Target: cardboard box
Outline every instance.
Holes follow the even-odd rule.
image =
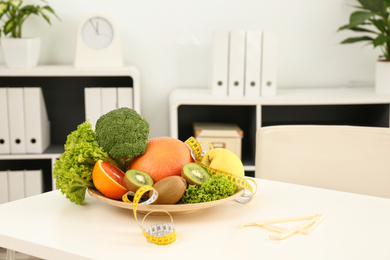
[[[233,152],[241,159],[241,149],[242,145],[243,131],[237,125],[229,123],[196,122],[193,124],[194,130],[194,135],[198,142],[209,142],[216,148],[225,148],[230,150]]]

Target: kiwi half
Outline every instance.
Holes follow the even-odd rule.
[[[150,176],[150,175],[142,171],[134,169],[132,169],[125,172],[124,184],[127,190],[131,191],[135,193],[138,189],[139,188],[145,185],[151,185],[151,187],[154,183],[153,180]]]
[[[200,186],[209,180],[211,176],[207,170],[201,166],[195,163],[188,163],[183,166],[181,173],[181,176],[186,179],[186,180],[189,184],[196,185]]]

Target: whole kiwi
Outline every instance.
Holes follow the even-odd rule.
[[[179,176],[169,176],[157,182],[153,185],[153,187],[158,193],[158,199],[152,204],[174,204],[178,202],[184,194],[187,186],[186,180],[183,178]],[[150,191],[149,197],[150,197],[152,193]]]

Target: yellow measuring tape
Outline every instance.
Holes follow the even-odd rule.
[[[139,188],[136,193],[129,192],[123,195],[122,200],[128,203],[133,203],[133,210],[134,216],[144,235],[149,242],[160,245],[167,245],[173,243],[178,238],[173,223],[173,219],[169,212],[164,210],[159,209],[148,212],[144,217],[141,224],[138,223],[137,214],[137,208],[138,204],[151,204],[158,198],[158,193],[151,185],[146,185]],[[236,184],[237,186],[249,191],[250,193],[245,193],[240,197],[235,200],[241,203],[245,203],[250,202],[255,192],[252,186],[247,182],[248,180],[254,183],[257,190],[257,185],[254,180],[245,178],[238,177],[230,173],[217,170],[205,165],[200,162],[202,157],[203,151],[199,143],[194,137],[191,137],[184,142],[188,145],[191,150],[195,162],[203,167],[207,168],[212,174],[221,174],[227,177],[227,179]],[[171,218],[171,223],[158,223],[151,226],[146,229],[144,227],[144,221],[150,214],[157,211],[165,213]],[[143,195],[147,192],[152,192],[152,196],[144,201],[140,202]],[[133,196],[132,201],[128,198]]]
[[[169,212],[164,210],[157,209],[149,212],[145,215],[142,221],[142,225],[138,224],[143,232],[144,235],[149,242],[160,245],[167,245],[172,243],[177,239],[176,231],[173,224],[173,219]],[[150,185],[146,185],[139,188],[136,193],[129,192],[123,195],[122,199],[124,202],[133,203],[133,211],[135,219],[138,223],[137,214],[137,208],[138,204],[151,204],[157,199],[158,195],[157,191]],[[167,213],[171,220],[171,223],[158,223],[149,227],[146,230],[144,227],[144,222],[147,217],[152,213],[157,211]],[[145,193],[152,191],[152,196],[144,202],[140,202],[141,198]],[[134,195],[133,201],[130,201],[128,195]]]
[[[257,183],[253,179],[238,177],[233,174],[215,169],[201,163],[203,155],[203,151],[201,146],[197,140],[193,137],[189,137],[185,143],[190,147],[194,161],[201,166],[208,169],[209,172],[213,174],[221,174],[225,176],[228,180],[236,184],[237,186],[245,189],[245,191],[249,191],[249,193],[245,192],[242,196],[238,197],[236,200],[241,203],[247,203],[252,200],[253,196],[256,192],[257,187]],[[254,183],[255,191],[252,186],[248,181]]]

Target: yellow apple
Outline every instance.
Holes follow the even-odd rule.
[[[245,173],[244,168],[242,162],[238,156],[231,151],[227,149],[223,148],[215,148],[208,151],[204,156],[201,163],[210,167],[214,169],[226,172],[240,177],[244,177]]]

